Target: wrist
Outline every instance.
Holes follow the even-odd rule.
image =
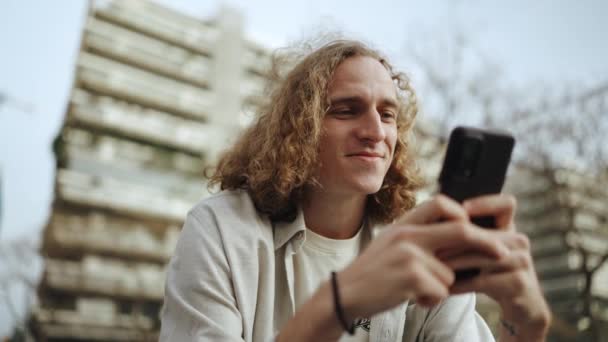
[[[350,275],[347,270],[336,273],[338,288],[342,309],[346,322],[351,323],[359,317],[363,317],[367,314],[360,305],[360,293],[356,288],[355,283],[350,277]]]
[[[349,335],[354,335],[354,324],[352,320],[345,318],[347,317],[344,310],[342,303],[339,285],[338,286],[337,273],[335,272],[331,272],[331,284],[333,296],[334,306],[336,316],[342,327]]]
[[[319,329],[322,331],[326,331],[331,335],[339,338],[342,334],[344,330],[340,321],[336,313],[331,282],[331,280],[323,283],[317,292],[313,297],[311,302],[315,306],[315,310],[318,314],[315,320],[318,324]],[[349,315],[344,318],[348,319]]]
[[[551,322],[551,315],[549,311],[542,310],[534,315],[517,315],[512,313],[504,312],[501,320],[500,320],[502,335],[504,336],[517,337],[517,341],[523,340],[528,341],[544,341],[548,333]]]
[[[296,341],[312,341],[316,340],[329,341],[337,341],[343,333],[343,329],[335,313],[332,291],[330,281],[325,281],[316,292],[307,302],[302,305],[291,319],[285,325],[277,337],[276,342],[287,341],[293,342]]]

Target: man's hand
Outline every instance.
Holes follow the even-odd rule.
[[[484,216],[492,216],[496,218],[497,230],[485,229],[488,233],[492,234],[495,241],[498,241],[510,251],[506,256],[499,259],[489,257],[479,253],[464,253],[447,258],[442,256],[448,266],[453,270],[473,268],[481,268],[481,274],[471,279],[464,280],[453,285],[450,290],[451,295],[466,292],[482,292],[496,300],[502,308],[504,325],[500,341],[544,341],[551,319],[551,314],[543,295],[533,265],[530,249],[530,243],[526,235],[517,232],[514,223],[514,217],[516,202],[514,197],[506,195],[490,195],[466,201],[463,206],[469,217]]]
[[[464,247],[469,250],[474,250],[484,255],[487,259],[496,261],[505,257],[509,252],[504,244],[485,230],[474,226],[469,221],[469,217],[465,209],[453,200],[440,195],[412,210],[390,227],[369,245],[357,259],[343,271],[338,274],[338,282],[346,315],[350,318],[361,317],[368,317],[374,314],[391,308],[407,300],[415,299],[419,305],[433,306],[450,295],[449,290],[454,281],[454,272],[436,257],[438,251]]]

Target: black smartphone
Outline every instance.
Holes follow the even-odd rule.
[[[440,192],[459,202],[474,197],[501,192],[505,179],[515,141],[514,137],[508,132],[459,126],[451,132],[443,165],[439,178]],[[494,217],[474,217],[471,221],[479,226],[486,228],[495,228],[495,222]],[[456,281],[475,276],[479,273],[479,269],[470,269],[456,272]]]

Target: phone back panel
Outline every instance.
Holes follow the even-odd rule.
[[[490,130],[484,130],[468,127],[457,127],[452,131],[449,142],[443,167],[439,178],[440,192],[460,202],[469,198],[487,194],[499,193],[502,189],[515,141],[511,135],[505,132]],[[464,165],[463,161],[471,153],[475,154],[475,158],[468,157],[474,162]]]

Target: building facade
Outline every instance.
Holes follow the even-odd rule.
[[[237,12],[224,8],[213,18],[200,20],[147,1],[96,1],[91,3],[76,64],[75,79],[62,128],[53,146],[57,159],[55,193],[51,215],[44,233],[43,253],[46,267],[42,283],[39,288],[39,305],[34,314],[32,324],[37,336],[44,340],[128,341],[156,340],[159,327],[158,313],[162,302],[165,264],[172,253],[186,211],[208,193],[203,172],[249,120],[247,109],[261,91],[265,80],[263,73],[271,58],[265,48],[244,36],[242,16]]]
[[[518,217],[518,227],[530,237],[535,266],[545,295],[553,311],[554,323],[549,341],[604,341],[608,338],[608,189],[604,186],[608,180],[605,176],[593,176],[567,169],[528,169],[519,169],[510,185],[518,195],[519,204]]]

